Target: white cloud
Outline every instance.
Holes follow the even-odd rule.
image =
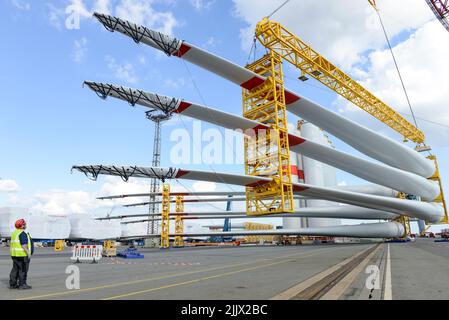
[[[173,35],[173,28],[179,25],[179,23],[171,11],[157,11],[153,8],[154,0],[121,0],[117,6],[115,11],[117,16],[123,19],[131,21],[138,24],[142,24],[148,27],[169,35]]]
[[[214,48],[218,45],[222,43],[222,41],[215,38],[216,37],[211,36],[202,46],[204,48]]]
[[[191,5],[196,9],[194,10],[200,11],[205,10],[209,10],[215,2],[215,0],[190,0]]]
[[[100,187],[99,195],[104,196],[108,196],[128,194],[133,194],[148,193],[150,190],[150,184],[149,180],[139,179],[130,179],[129,182],[124,182],[121,178],[115,177],[106,177],[106,182]],[[120,205],[135,203],[137,198],[125,198],[111,201],[104,201],[104,205],[105,204],[109,206],[121,204]],[[140,202],[141,198],[137,201]]]
[[[106,14],[110,14],[111,12],[111,5],[110,0],[96,0],[93,7],[93,12],[98,12]]]
[[[10,193],[8,196],[8,202],[13,205],[18,205],[20,202],[20,197],[18,193]]]
[[[341,181],[337,183],[337,187],[338,186],[344,187],[342,186],[347,186],[347,183],[345,181]]]
[[[79,0],[70,0],[67,7],[62,8],[53,6],[52,4],[47,4],[49,9],[48,16],[50,24],[58,29],[62,29],[63,20],[67,18],[66,12],[66,8],[70,6],[71,12],[76,12],[80,18],[87,19],[91,19],[94,12],[98,12],[108,14],[113,14],[121,18],[129,20],[136,23],[141,24],[167,34],[172,34],[174,28],[180,26],[180,24],[171,11],[157,11],[152,7],[157,0],[99,0],[89,1]],[[165,1],[168,5],[171,1]]]
[[[83,0],[71,0],[69,6],[71,6],[72,7],[74,12],[77,12],[80,16],[89,18],[91,15],[91,13],[86,7]]]
[[[446,78],[449,73],[448,57],[449,51],[449,33],[436,21],[432,21],[417,30],[408,38],[393,48],[396,57],[408,92],[415,116],[449,125],[449,83]],[[355,69],[353,73],[359,75],[360,83],[396,110],[403,113],[411,114],[389,50],[376,50],[368,56],[368,69],[363,71]],[[418,120],[418,124],[427,136],[427,141],[432,145],[446,146],[449,138],[449,129],[430,123]],[[365,114],[356,107],[348,104],[340,99],[337,101],[343,106],[342,110],[345,115],[360,122],[366,122],[369,116]],[[385,127],[386,132],[392,131]]]
[[[47,13],[47,19],[51,26],[59,30],[62,30],[63,20],[65,16],[65,9],[62,9],[57,7],[50,3],[47,3],[48,12]]]
[[[362,53],[368,50],[382,48],[386,43],[374,10],[366,1],[342,0],[324,0],[318,1],[310,0],[304,1],[291,1],[270,19],[279,22],[319,52],[338,65],[347,68],[362,61]],[[389,33],[392,38],[403,31],[419,27],[425,22],[433,18],[432,13],[423,0],[396,0],[394,1],[381,1],[379,5]],[[252,43],[256,23],[271,12],[283,2],[283,0],[234,0],[235,14],[247,23],[248,27],[241,30],[242,48],[247,52]]]
[[[0,178],[0,193],[4,192],[5,193],[15,193],[19,191],[19,186],[16,181],[12,180],[1,180]]]
[[[182,88],[186,86],[187,82],[184,78],[181,77],[174,80],[170,78],[168,78],[164,80],[164,84],[165,86],[176,90]]]
[[[88,193],[84,191],[72,191],[50,190],[51,191],[41,192],[34,195],[34,203],[32,206],[33,211],[42,213],[48,215],[66,216],[72,214],[89,214],[90,210],[98,207],[97,200]]]
[[[74,51],[72,55],[72,57],[73,61],[79,64],[80,64],[85,60],[87,53],[88,49],[87,48],[87,40],[84,36],[83,38],[74,41]]]
[[[106,64],[107,62],[107,67],[112,71],[114,76],[118,79],[125,81],[131,84],[136,84],[139,80],[135,70],[134,65],[126,61],[125,62],[121,64],[116,62],[116,60],[112,57],[108,55],[108,56],[105,57]]]
[[[29,2],[22,0],[11,0],[12,5],[18,9],[21,10],[30,10],[31,8],[31,4]]]
[[[145,66],[147,64],[147,60],[145,56],[141,55],[138,57],[138,61],[141,65]]]

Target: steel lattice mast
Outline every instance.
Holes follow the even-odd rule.
[[[170,119],[172,114],[164,113],[157,113],[153,110],[146,113],[147,119],[151,120],[155,124],[152,165],[158,167],[160,166],[161,152],[161,129],[162,123]],[[158,223],[156,219],[155,214],[159,213],[159,209],[156,203],[156,197],[155,193],[160,192],[160,179],[156,178],[151,179],[150,192],[149,219],[147,230],[147,234],[154,234],[158,233]]]

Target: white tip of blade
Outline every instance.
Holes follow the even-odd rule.
[[[112,32],[117,31],[131,38],[137,43],[142,42],[152,47],[162,51],[168,55],[172,55],[179,51],[183,42],[172,37],[150,29],[144,26],[140,25],[109,15],[98,13],[94,13],[93,16],[98,19],[107,30]]]

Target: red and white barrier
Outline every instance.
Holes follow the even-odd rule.
[[[102,259],[103,246],[101,245],[90,245],[76,244],[73,248],[73,254],[71,258],[71,260],[76,261],[76,263],[81,263],[79,262],[87,261],[93,263],[95,263]]]

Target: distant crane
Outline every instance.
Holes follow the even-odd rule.
[[[426,0],[427,3],[437,18],[446,29],[448,32],[449,30],[449,0]]]
[[[212,237],[210,237],[209,241],[212,242],[228,242],[232,241],[232,237],[216,236]],[[231,225],[230,218],[225,218],[223,228],[223,232],[227,232],[231,231]],[[226,211],[228,212],[232,212],[232,201],[230,200],[227,201]],[[234,196],[230,195],[228,197],[229,199],[233,197]]]

